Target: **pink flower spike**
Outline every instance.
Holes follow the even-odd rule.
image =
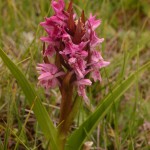
[[[72,85],[76,85],[79,97],[81,95],[87,104],[88,102],[88,98],[85,90],[86,86],[90,86],[92,83],[88,77],[92,77],[94,81],[102,81],[100,73],[100,69],[109,65],[110,63],[104,60],[100,52],[96,50],[99,45],[104,41],[104,38],[99,38],[96,33],[96,28],[101,24],[101,20],[97,20],[96,17],[91,15],[87,20],[83,10],[80,17],[76,19],[76,15],[73,10],[73,1],[71,0],[69,6],[67,10],[65,10],[65,5],[64,0],[51,0],[51,5],[54,11],[54,15],[46,18],[45,17],[45,21],[39,24],[44,28],[47,33],[47,37],[41,37],[41,41],[44,41],[43,48],[43,57],[44,63],[37,66],[37,69],[39,73],[39,82],[43,87],[48,88],[53,88],[57,86],[61,86],[64,82],[65,78],[65,75],[72,73],[72,77],[68,84]],[[53,57],[54,55],[54,59],[52,58],[50,61],[50,57]],[[51,64],[52,61],[55,64]]]

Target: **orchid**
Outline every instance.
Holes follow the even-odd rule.
[[[42,22],[41,25],[46,31],[48,35],[47,37],[42,37],[41,40],[47,44],[47,48],[43,50],[43,55],[45,64],[39,65],[41,70],[47,67],[48,72],[41,71],[40,73],[39,82],[43,87],[48,88],[53,88],[57,86],[61,87],[63,80],[63,76],[69,72],[73,72],[72,77],[71,83],[78,88],[78,92],[79,96],[82,96],[84,100],[88,100],[85,90],[86,86],[89,86],[86,81],[90,82],[90,86],[93,82],[87,79],[87,74],[91,74],[91,76],[96,82],[97,80],[102,81],[101,76],[99,71],[102,67],[106,67],[109,63],[103,59],[100,52],[95,48],[105,40],[102,38],[98,38],[95,31],[97,27],[101,24],[101,20],[96,20],[95,16],[90,15],[89,19],[85,20],[84,11],[79,18],[80,19],[76,19],[77,14],[73,13],[72,0],[70,3],[67,12],[65,9],[65,4],[63,0],[57,0],[59,1],[52,0],[52,7],[55,13],[54,15],[50,17],[45,19],[45,22]],[[49,61],[49,57],[53,57],[55,54],[57,58],[53,67],[59,72],[61,72],[51,78],[51,72],[50,72],[52,65]],[[54,80],[51,84],[52,79]],[[50,68],[48,69],[48,65]]]
[[[65,10],[65,4],[63,0],[52,0],[51,5],[54,11],[54,15],[48,18],[45,18],[45,21],[40,23],[47,33],[47,37],[41,37],[43,44],[43,64],[38,64],[37,69],[40,75],[38,79],[40,85],[47,89],[52,88],[59,87],[62,96],[60,108],[60,118],[59,135],[61,138],[62,143],[59,144],[63,147],[66,139],[69,128],[73,120],[77,110],[73,111],[76,109],[76,100],[73,100],[73,94],[75,87],[77,92],[78,96],[82,97],[87,105],[89,105],[89,101],[88,97],[86,93],[86,87],[92,85],[92,79],[95,83],[97,80],[101,82],[102,80],[100,73],[100,69],[109,65],[109,62],[105,61],[102,56],[100,51],[97,51],[98,46],[105,40],[98,37],[95,31],[97,27],[101,24],[101,20],[96,20],[95,16],[90,15],[89,19],[86,19],[83,10],[81,16],[77,19],[76,15],[73,11],[73,5],[72,1],[71,1],[67,10]],[[51,60],[55,60],[54,62]]]

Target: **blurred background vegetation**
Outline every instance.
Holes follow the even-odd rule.
[[[93,86],[87,89],[89,98],[90,98],[92,107],[95,108],[101,99],[130,74],[143,64],[150,60],[150,0],[74,0],[74,7],[78,15],[79,15],[84,8],[85,12],[87,18],[90,13],[94,14],[103,21],[97,31],[100,37],[104,37],[105,41],[102,45],[101,50],[104,58],[110,61],[111,63],[109,67],[101,70],[103,81],[102,83],[94,83]],[[57,89],[48,91],[45,92],[41,87],[37,86],[37,78],[36,65],[42,61],[41,51],[42,49],[42,42],[38,39],[45,34],[44,30],[39,26],[40,21],[44,21],[44,17],[49,16],[53,13],[51,9],[49,0],[38,0],[34,1],[30,0],[0,0],[0,46],[19,67],[24,73],[31,83],[38,87],[36,88],[42,98],[44,104],[48,110],[51,117],[56,124],[58,121],[60,98],[60,94]],[[100,122],[99,126],[88,140],[94,142],[92,149],[105,150],[150,150],[150,69],[141,77],[137,77],[137,83],[122,97],[118,103],[114,104],[108,115]],[[29,149],[47,149],[48,142],[46,143],[32,112],[26,103],[24,95],[21,90],[16,81],[7,69],[0,58],[0,144],[7,149],[16,149],[20,150]],[[80,125],[88,116],[92,110],[83,104],[80,109],[78,116],[75,121],[75,124]],[[73,125],[71,130],[74,130],[77,126]],[[67,5],[70,0],[66,0]]]

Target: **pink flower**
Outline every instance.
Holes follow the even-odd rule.
[[[104,41],[104,38],[101,38],[101,39],[97,37],[95,32],[93,31],[91,32],[91,36],[90,40],[91,40],[90,44],[92,48],[93,48],[100,44]]]
[[[92,67],[90,68],[95,68],[99,69],[107,66],[111,63],[110,62],[104,61],[104,60],[101,55],[100,52],[96,51],[92,51],[91,54],[91,61],[89,65]]]
[[[93,79],[95,83],[97,80],[101,82],[102,80],[99,70],[96,70],[96,69],[92,71],[91,76]]]
[[[96,16],[92,16],[92,14],[90,14],[90,16],[88,20],[93,30],[95,30],[101,23],[101,21],[100,20],[96,20],[96,18],[95,20]]]
[[[98,79],[101,83],[102,80],[99,70],[100,69],[109,65],[110,63],[111,62],[104,61],[100,53],[101,52],[96,51],[92,51],[91,56],[91,61],[88,65],[90,66],[91,70],[91,77],[94,79],[95,83]]]
[[[52,45],[48,45],[48,46],[44,53],[44,56],[48,56],[52,57],[56,52],[54,46]]]
[[[68,62],[69,62],[69,64],[74,71],[76,75],[77,80],[78,79],[80,79],[84,78],[85,74],[86,65],[86,61],[82,60],[84,59],[73,58],[74,57],[70,58]]]
[[[98,37],[95,30],[101,24],[101,20],[96,20],[95,16],[90,15],[89,19],[85,20],[84,12],[82,12],[81,17],[76,21],[76,14],[73,13],[72,2],[70,4],[67,11],[65,9],[65,5],[64,0],[52,0],[52,7],[55,13],[54,15],[50,17],[45,19],[45,22],[40,23],[42,27],[46,30],[48,36],[40,38],[45,44],[46,42],[46,47],[43,51],[43,57],[45,64],[40,64],[37,68],[40,74],[39,78],[38,78],[41,85],[46,88],[53,88],[57,86],[61,86],[63,84],[63,80],[62,76],[68,75],[68,72],[72,72],[71,84],[77,87],[78,95],[83,97],[86,100],[88,100],[85,90],[87,85],[89,86],[93,83],[86,77],[90,77],[89,74],[91,74],[91,78],[96,82],[97,80],[100,81],[102,80],[100,73],[100,69],[109,65],[109,62],[105,61],[104,60],[100,52],[96,50],[99,45],[105,40]],[[55,55],[55,63],[53,64],[49,59]]]
[[[50,88],[55,88],[56,86],[60,86],[60,81],[59,83],[58,77],[59,77],[65,74],[65,73],[61,71],[62,72],[59,72],[57,67],[55,65],[51,64],[39,64],[37,67],[37,69],[40,75],[38,78],[39,79],[39,83],[45,88],[47,89]]]
[[[63,11],[65,7],[64,1],[62,0],[58,0],[58,2],[57,2],[54,0],[52,0],[52,7],[54,10],[56,14]]]
[[[86,94],[85,87],[88,86],[89,86],[93,83],[88,79],[82,79],[75,82],[75,84],[76,84],[78,88],[77,93],[78,91],[78,95],[83,97],[86,103],[90,103],[88,102],[88,98]]]
[[[65,46],[64,50],[60,52],[60,54],[69,55],[70,58],[74,57],[79,58],[77,57],[82,58],[80,57],[85,58],[88,56],[88,52],[84,50],[84,49],[88,42],[81,42],[81,43],[77,45],[77,44],[72,43],[72,41],[68,42],[65,42]]]

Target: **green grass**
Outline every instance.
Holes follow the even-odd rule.
[[[95,83],[87,90],[91,101],[92,108],[95,108],[108,93],[111,93],[116,88],[131,74],[140,68],[144,64],[149,61],[150,55],[150,21],[150,2],[147,0],[140,1],[130,0],[92,0],[74,0],[76,10],[79,15],[82,9],[84,9],[87,16],[91,13],[102,19],[102,23],[101,27],[97,29],[100,37],[104,37],[105,41],[102,46],[101,50],[105,59],[110,61],[112,63],[108,68],[101,70],[103,81],[101,84]],[[52,120],[57,123],[59,112],[58,107],[60,94],[57,89],[52,90],[45,94],[43,89],[37,86],[37,79],[36,64],[42,61],[41,52],[42,48],[42,44],[39,39],[45,33],[41,27],[39,27],[39,23],[44,20],[44,16],[50,16],[51,10],[49,0],[39,0],[35,1],[27,0],[7,0],[9,1],[0,0],[0,46],[14,63],[22,70],[26,77],[30,82],[32,86],[36,87],[36,91],[41,99],[42,103],[46,103],[46,108]],[[150,113],[149,106],[150,108],[150,70],[148,67],[147,70],[142,76],[136,76],[136,81],[132,87],[115,103],[113,105],[109,111],[99,123],[99,128],[95,129],[88,137],[87,141],[93,141],[93,149],[98,148],[112,150],[146,150],[150,149],[149,131]],[[31,110],[31,107],[26,102],[26,98],[20,86],[0,59],[0,149],[22,149],[48,149],[49,141],[44,138],[40,125],[36,120]],[[76,124],[81,125],[91,114],[91,108],[87,108],[83,103],[75,121]],[[73,126],[72,131],[77,127]],[[144,124],[149,127],[144,128]]]

